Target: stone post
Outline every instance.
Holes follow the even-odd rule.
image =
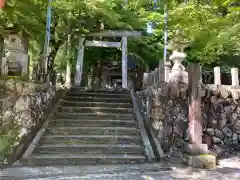
[[[21,62],[22,68],[22,76],[28,76],[28,69],[29,55],[27,54],[21,54],[20,56],[19,54],[19,59],[20,57],[19,62]]]
[[[167,82],[168,82],[169,78],[169,75],[171,71],[171,62],[167,61],[166,61],[164,65],[164,81]]]
[[[157,68],[155,68],[155,75],[156,83],[155,83],[156,85],[159,81],[159,69]]]
[[[158,70],[159,76],[159,82],[164,82],[165,80],[165,68],[164,61],[159,61],[159,72]]]
[[[189,99],[189,127],[190,143],[193,144],[202,144],[202,133],[203,129],[202,126],[203,126],[201,114],[201,80],[200,65],[198,64],[189,64],[189,70],[188,68],[189,77],[188,75],[189,81],[188,87]]]
[[[151,71],[150,74],[150,85],[151,87],[154,83],[154,71]]]
[[[93,89],[92,84],[93,83],[92,80],[92,75],[88,75],[88,79],[87,90],[92,90]]]
[[[232,86],[239,86],[239,77],[238,68],[231,68],[231,72],[232,82]]]
[[[202,83],[202,67],[200,65],[200,83]]]
[[[220,67],[214,67],[214,84],[217,85],[221,85],[221,74]]]
[[[189,64],[188,73],[189,73],[188,80],[189,84],[188,85],[188,92],[189,100],[188,98],[189,106],[189,114],[188,119],[189,127],[188,125],[189,139],[189,144],[186,144],[185,151],[186,155],[185,153],[184,159],[187,164],[195,168],[214,168],[216,165],[216,157],[208,154],[208,148],[207,144],[203,144],[203,138],[202,140],[203,132],[203,123],[201,113],[201,75],[200,64]]]
[[[5,57],[2,58],[1,69],[1,75],[4,76],[8,75],[8,71],[7,58]]]
[[[145,72],[143,75],[143,87],[146,88],[147,88],[149,84],[148,85],[149,77],[149,73]]]
[[[156,79],[157,72],[155,68],[152,72],[153,80],[153,84],[154,86],[157,82],[157,77]]]
[[[127,61],[128,63],[127,54],[127,36],[123,36],[122,39],[122,88],[126,89],[128,85],[127,81],[128,77],[128,72]]]
[[[153,96],[152,92],[152,88],[148,88],[147,91],[147,99],[146,106],[147,108],[146,109],[148,117],[150,117],[152,113],[153,105],[153,97],[151,96]]]

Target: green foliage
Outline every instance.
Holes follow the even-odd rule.
[[[67,59],[71,59],[72,64],[75,64],[77,54],[78,38],[79,35],[104,29],[117,30],[137,30],[146,31],[146,23],[151,21],[154,25],[154,34],[139,38],[129,38],[128,45],[128,53],[135,58],[137,63],[147,64],[151,67],[155,66],[158,60],[162,59],[163,55],[164,3],[168,5],[168,32],[170,43],[175,45],[176,47],[180,44],[187,44],[188,48],[186,49],[189,61],[199,61],[204,64],[210,64],[220,60],[220,57],[231,56],[239,56],[240,52],[240,33],[239,29],[240,25],[240,7],[232,6],[233,0],[214,0],[210,1],[206,0],[188,0],[187,4],[182,0],[162,0],[157,2],[157,9],[153,10],[153,1],[143,0],[128,0],[127,4],[125,0],[88,0],[84,1],[62,0],[53,1],[53,14],[51,31],[52,37],[51,45],[52,49],[56,51],[53,56],[57,69],[64,70]],[[29,43],[29,52],[32,61],[38,61],[40,55],[43,51],[45,32],[47,1],[37,0],[26,0],[22,1],[8,0],[6,5],[3,10],[0,10],[0,34],[5,35],[10,28],[28,39]],[[98,56],[103,60],[121,60],[121,55],[120,51],[116,49],[96,48],[86,48],[85,55],[85,69],[87,70],[99,60]],[[70,57],[66,57],[66,52],[65,48],[68,34],[72,35]]]
[[[7,161],[7,157],[12,154],[14,147],[17,142],[17,135],[12,133],[13,134],[7,133],[9,134],[0,134],[0,166],[6,163]]]
[[[211,4],[209,1],[195,1],[193,0],[188,2],[188,4],[181,3],[176,5],[169,10],[169,37],[174,44],[188,44],[188,48],[187,50],[188,56],[188,60],[193,61],[199,61],[203,64],[210,64],[222,59],[219,58],[227,55],[230,56],[239,56],[240,50],[240,45],[239,41],[240,35],[239,27],[240,19],[240,11],[239,7],[230,7],[230,4],[234,1],[226,0],[213,0]]]

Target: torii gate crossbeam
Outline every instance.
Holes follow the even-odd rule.
[[[80,85],[82,77],[83,56],[84,52],[84,46],[106,47],[113,47],[120,48],[121,46],[122,54],[122,88],[126,89],[128,88],[128,84],[127,79],[128,79],[128,75],[127,70],[128,72],[127,61],[127,37],[130,36],[142,36],[142,32],[138,31],[101,31],[99,32],[91,33],[87,35],[86,36],[109,37],[122,37],[122,41],[120,42],[97,41],[85,41],[84,45],[85,36],[79,36],[79,46],[77,63],[76,68],[75,81],[75,85]]]

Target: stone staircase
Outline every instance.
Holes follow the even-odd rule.
[[[97,92],[87,92],[81,91],[77,88],[72,88],[60,102],[57,108],[57,111],[48,125],[45,132],[36,145],[32,153],[27,157],[20,160],[20,165],[29,165],[44,166],[55,165],[108,164],[132,164],[136,163],[147,162],[147,159],[138,127],[137,122],[133,119],[131,98],[128,91],[118,92],[105,92],[101,91]]]

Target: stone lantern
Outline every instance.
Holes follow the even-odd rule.
[[[170,60],[173,62],[173,66],[169,75],[168,82],[173,83],[181,82],[184,83],[188,83],[188,74],[185,70],[185,68],[182,62],[186,57],[186,53],[182,52],[184,51],[182,50],[177,49],[176,51],[175,49],[170,57]]]

